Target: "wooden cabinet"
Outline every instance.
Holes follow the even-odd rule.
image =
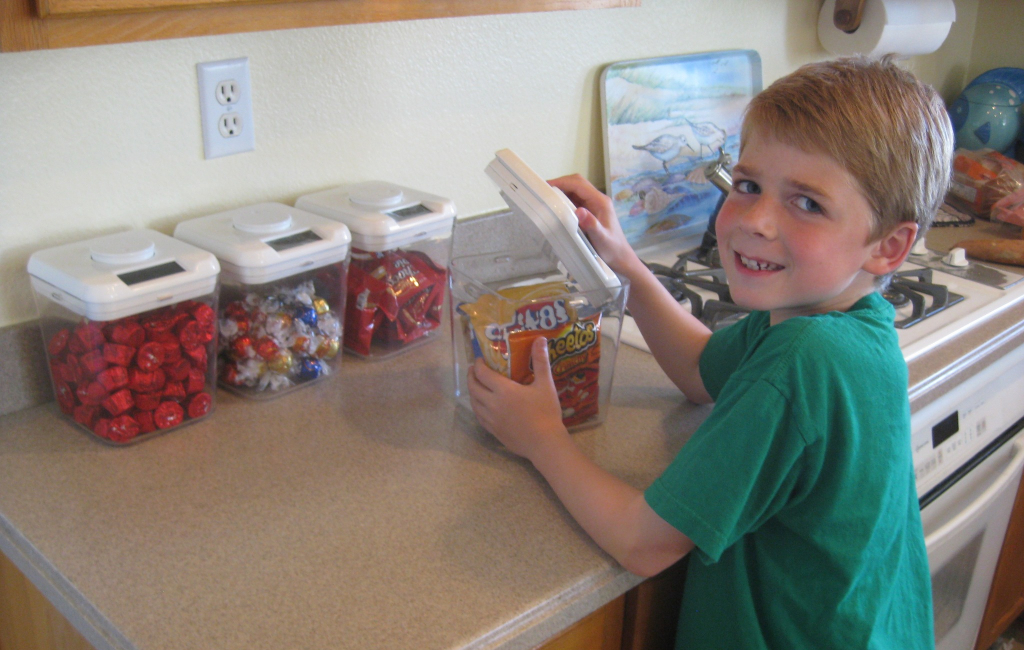
[[[626,594],[622,595],[571,626],[542,645],[538,650],[620,650],[621,646]]]
[[[640,6],[640,0],[386,0],[191,0],[0,0],[0,52],[56,48],[267,30],[415,19],[557,10]]]
[[[647,580],[625,594],[589,615],[541,646],[538,650],[673,650],[687,562],[685,558],[674,566]]]
[[[92,646],[38,590],[4,554],[0,552],[0,650],[94,650]]]
[[[684,585],[689,558],[684,558],[658,575],[651,578],[636,587],[626,594],[626,606],[622,644],[622,650],[673,650]]]
[[[1020,485],[998,563],[976,646],[976,650],[987,650],[1019,615],[1024,614],[1024,480]]]

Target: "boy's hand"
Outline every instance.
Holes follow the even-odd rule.
[[[561,410],[549,363],[547,343],[545,338],[539,337],[533,342],[531,350],[534,374],[534,381],[528,385],[519,384],[489,368],[481,359],[477,359],[468,372],[469,393],[473,410],[479,422],[511,451],[533,461],[543,445],[559,435],[569,436],[563,423]]]
[[[577,207],[576,213],[580,227],[587,235],[597,252],[613,271],[630,278],[632,271],[642,264],[625,237],[614,209],[613,201],[579,174],[574,174],[550,180],[549,184],[561,190]]]

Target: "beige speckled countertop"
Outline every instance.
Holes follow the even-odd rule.
[[[370,363],[347,356],[336,376],[270,401],[248,401],[219,390],[214,414],[191,426],[120,449],[101,444],[59,418],[54,402],[0,418],[0,545],[32,579],[49,583],[44,592],[98,648],[180,649],[381,648],[530,648],[640,582],[605,555],[569,517],[530,466],[501,449],[454,406],[449,339],[443,338],[389,360]],[[600,463],[639,488],[651,482],[706,413],[683,402],[647,354],[623,347],[618,358],[613,405],[604,426],[576,433],[578,442]]]
[[[449,339],[443,338],[386,361],[367,362],[346,356],[339,373],[327,380],[268,402],[247,401],[220,390],[214,414],[194,425],[127,447],[113,448],[93,440],[60,418],[53,402],[0,417],[0,547],[97,648],[257,650],[339,648],[532,648],[638,583],[588,539],[529,465],[505,452],[454,405]],[[684,402],[647,354],[624,346],[619,353],[612,402],[605,424],[574,434],[585,451],[601,465],[639,488],[647,487],[709,411]],[[1024,343],[1024,306],[1017,306],[911,364],[911,397],[917,408],[999,355],[1005,347]]]

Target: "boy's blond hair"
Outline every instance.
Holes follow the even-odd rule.
[[[927,230],[943,201],[949,185],[954,143],[951,121],[937,92],[897,65],[891,55],[878,60],[857,56],[806,65],[777,81],[753,98],[746,110],[741,133],[741,143],[755,132],[811,153],[822,153],[834,159],[855,178],[874,213],[873,242],[892,230],[900,223],[913,221],[919,225],[919,238]]]

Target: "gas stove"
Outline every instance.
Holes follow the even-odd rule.
[[[894,323],[905,360],[909,362],[1024,299],[1024,276],[973,263],[956,262],[957,266],[946,264],[947,256],[918,247],[895,275],[889,288],[883,294],[896,308],[897,314]],[[697,238],[691,240],[668,242],[639,251],[640,256],[676,299],[714,331],[744,317],[748,311],[732,303],[723,269],[717,261],[717,251],[703,246]],[[649,351],[633,320],[626,316],[620,340],[628,345]]]

